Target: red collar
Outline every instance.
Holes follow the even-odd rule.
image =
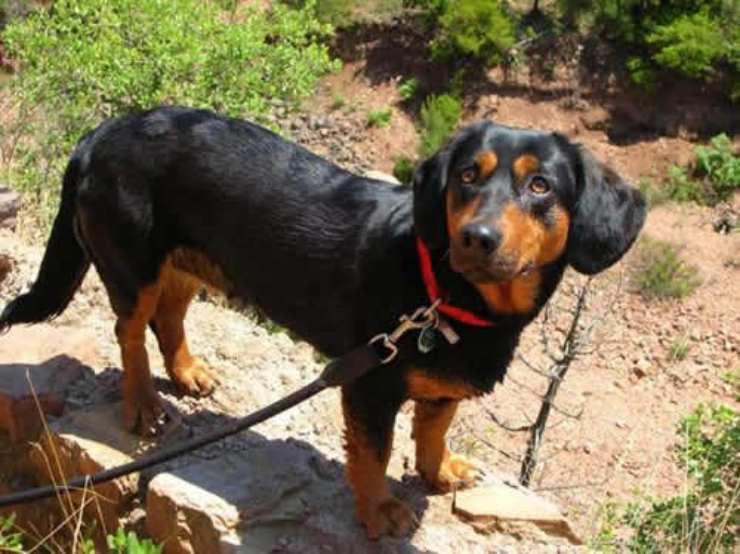
[[[471,312],[447,303],[445,299],[446,295],[440,288],[433,270],[430,254],[428,249],[421,238],[417,237],[416,243],[422,276],[427,292],[430,301],[433,302],[441,298],[442,302],[438,305],[437,310],[448,317],[462,323],[473,326],[482,327],[490,327],[494,326],[494,322],[482,318]]]

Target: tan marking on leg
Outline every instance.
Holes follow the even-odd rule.
[[[160,425],[164,410],[162,402],[155,389],[149,366],[148,356],[145,345],[145,334],[148,323],[155,312],[160,293],[159,282],[140,290],[134,310],[128,317],[119,318],[116,324],[116,333],[121,352],[123,371],[122,383],[124,407],[124,423],[129,430],[138,432],[143,435],[155,435]]]
[[[345,423],[345,447],[347,463],[346,468],[348,480],[353,491],[357,517],[366,529],[368,537],[374,540],[383,535],[390,535],[398,537],[406,536],[416,525],[416,518],[412,510],[404,503],[392,495],[385,475],[391,451],[392,433],[385,448],[380,452],[370,444],[363,427],[352,415],[345,397],[343,395],[343,408]]]
[[[474,482],[477,474],[477,468],[462,456],[450,452],[446,446],[445,435],[455,415],[459,402],[455,400],[445,401],[416,401],[412,435],[416,444],[416,469],[425,480],[438,491],[445,492],[468,485]]]
[[[153,322],[160,348],[164,358],[167,371],[171,378],[182,392],[195,396],[202,396],[212,393],[214,386],[214,379],[201,360],[191,355],[188,346],[184,326],[184,321],[190,302],[202,285],[199,279],[176,269],[168,262],[163,267],[160,279],[160,296]]]

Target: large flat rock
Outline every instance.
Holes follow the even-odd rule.
[[[42,437],[39,449],[32,450],[30,456],[35,472],[42,482],[62,483],[76,476],[93,474],[131,461],[147,452],[154,444],[127,432],[122,425],[121,402],[116,402],[72,412],[50,424],[50,433]],[[138,490],[139,475],[134,473],[112,481],[98,485],[94,488],[99,500],[86,506],[86,515],[92,519],[102,518],[106,529],[116,529],[119,525],[119,518],[126,513]],[[84,496],[88,500],[93,496],[88,492],[71,494],[70,501],[79,506]]]
[[[257,438],[251,448],[169,472],[160,473],[150,481],[146,500],[147,529],[152,538],[162,544],[165,554],[205,553],[216,554],[281,552],[286,553],[324,553],[328,554],[457,552],[471,554],[519,552],[516,540],[503,534],[492,536],[493,532],[459,519],[452,514],[452,495],[431,495],[417,478],[394,474],[402,480],[391,479],[396,494],[411,505],[422,523],[410,538],[402,539],[385,537],[375,542],[369,541],[355,517],[351,493],[344,477],[344,465],[338,461],[327,458],[310,444],[296,440],[269,440],[254,433]],[[563,540],[540,538],[554,541],[560,546],[529,549],[528,552],[572,552],[571,547]]]
[[[0,336],[0,428],[8,432],[13,442],[36,440],[42,425],[42,414],[59,416],[64,412],[66,390],[71,383],[91,372],[90,366],[98,364],[100,360],[96,338],[90,331],[64,328],[55,328],[44,324],[32,327],[20,326],[12,328],[7,334]]]
[[[535,524],[546,533],[565,538],[573,544],[583,544],[573,531],[567,519],[556,505],[524,488],[501,481],[497,481],[486,485],[458,492],[455,497],[453,512],[465,519],[475,523],[479,529],[484,530],[489,525],[490,530],[496,530],[499,524],[507,522],[530,522]]]

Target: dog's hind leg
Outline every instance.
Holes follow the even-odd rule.
[[[119,314],[115,329],[121,353],[123,372],[122,384],[124,405],[124,424],[130,431],[136,431],[145,436],[155,435],[164,422],[165,410],[161,399],[155,389],[149,366],[148,356],[145,345],[145,335],[148,323],[155,313],[161,291],[160,283],[158,281],[140,289],[133,309],[126,314],[116,309],[113,301],[114,310]]]
[[[160,291],[158,303],[151,325],[158,340],[160,350],[164,358],[167,371],[170,377],[183,393],[195,396],[203,396],[211,393],[214,388],[214,378],[200,359],[191,355],[185,334],[184,321],[189,304],[202,285],[199,279],[189,274],[174,268],[169,261],[163,267],[159,277]]]
[[[115,197],[116,189],[102,185],[96,186],[86,183],[86,188],[80,196],[79,207],[78,233],[107,291],[112,309],[117,317],[115,332],[121,353],[122,367],[123,418],[126,428],[142,435],[155,435],[165,423],[165,405],[155,389],[145,344],[146,328],[155,314],[161,295],[160,275],[166,256],[154,246],[150,219],[147,215],[147,198],[141,194],[134,203],[130,197],[125,204]],[[123,206],[137,206],[137,210]]]

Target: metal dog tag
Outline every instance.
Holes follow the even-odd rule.
[[[447,342],[451,345],[456,344],[460,339],[460,337],[449,323],[448,321],[441,317],[438,317],[437,328],[444,337]]]
[[[422,329],[419,334],[417,342],[417,348],[422,354],[426,354],[432,351],[436,347],[437,335],[436,329],[431,325]]]

